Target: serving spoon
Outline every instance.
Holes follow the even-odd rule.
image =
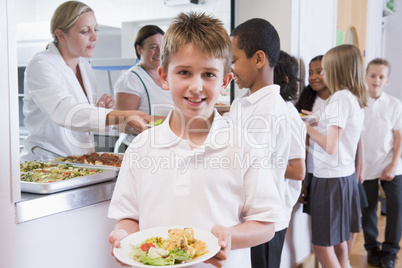
[[[59,157],[65,158],[65,156],[63,156],[50,150],[44,148],[39,146],[34,146],[31,148],[31,152],[34,154],[35,154],[34,150],[37,148],[41,149],[42,150],[46,151],[53,154],[54,155],[58,156]]]

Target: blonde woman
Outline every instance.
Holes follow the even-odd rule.
[[[332,94],[329,102],[321,118],[328,126],[320,133],[306,122],[307,131],[311,139],[318,144],[318,148],[314,148],[313,157],[314,170],[310,188],[312,235],[313,250],[323,267],[348,267],[348,251],[347,242],[350,238],[351,233],[359,232],[361,227],[359,218],[354,215],[360,215],[355,165],[356,150],[360,140],[364,119],[363,109],[366,105],[366,88],[364,82],[364,70],[362,57],[358,47],[351,45],[342,45],[331,49],[325,55],[322,62],[325,81]],[[303,110],[303,112],[310,114],[311,112]]]
[[[114,105],[114,100],[105,94],[98,101],[96,94],[96,83],[94,74],[90,65],[84,58],[90,58],[94,55],[94,51],[98,38],[98,24],[92,9],[85,4],[77,1],[68,1],[59,6],[53,15],[51,22],[51,33],[54,39],[48,46],[46,50],[35,55],[26,68],[24,86],[24,106],[23,110],[25,117],[24,123],[29,132],[29,136],[23,142],[24,147],[21,156],[21,161],[34,160],[41,160],[53,158],[53,154],[40,150],[36,150],[32,153],[32,147],[40,146],[62,155],[81,155],[95,150],[92,131],[105,132],[108,125],[123,123],[127,123],[138,132],[146,128],[146,123],[151,120],[145,113],[138,111],[113,111]]]

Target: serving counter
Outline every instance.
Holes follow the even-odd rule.
[[[110,200],[112,196],[115,185],[116,179],[113,180],[65,191],[47,195],[26,193],[21,193],[21,201],[16,203],[17,223],[20,223],[36,219],[47,216],[72,210],[92,205]]]

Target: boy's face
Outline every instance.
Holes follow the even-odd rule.
[[[203,54],[190,44],[182,48],[176,53],[171,55],[167,72],[160,66],[158,70],[159,75],[165,90],[170,90],[173,101],[177,111],[182,112],[186,119],[190,119],[196,116],[200,116],[205,118],[209,118],[213,115],[214,106],[219,96],[228,85],[232,78],[232,73],[224,75],[224,60]]]
[[[389,70],[386,66],[378,64],[371,64],[368,69],[366,75],[366,82],[368,86],[369,93],[371,97],[379,97],[382,93],[383,89],[389,82]]]
[[[233,54],[231,70],[233,72],[234,78],[236,83],[240,89],[247,88],[251,89],[255,80],[255,61],[254,56],[248,59],[244,50],[238,48],[237,43],[237,36],[231,37],[233,47]]]

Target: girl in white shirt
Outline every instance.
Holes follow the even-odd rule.
[[[347,242],[350,238],[351,232],[360,232],[360,223],[357,217],[353,217],[354,212],[360,214],[359,207],[354,204],[355,198],[358,194],[355,170],[355,159],[357,147],[361,134],[364,118],[363,108],[366,106],[367,96],[364,78],[363,60],[359,49],[353,45],[342,45],[333,48],[326,53],[322,62],[326,83],[333,94],[322,117],[329,122],[326,133],[320,133],[307,123],[307,131],[310,136],[318,145],[313,152],[314,169],[310,189],[312,233],[313,250],[323,267],[348,267],[348,253]],[[311,114],[313,113],[303,110],[304,113]]]
[[[68,1],[59,6],[56,10],[51,21],[51,30],[54,40],[45,51],[36,54],[27,66],[25,73],[24,98],[24,106],[23,110],[25,117],[24,124],[30,133],[24,142],[24,146],[21,157],[22,161],[38,159],[43,160],[54,158],[54,155],[41,150],[36,150],[34,155],[31,150],[35,146],[39,146],[65,156],[85,154],[94,150],[93,131],[105,132],[107,125],[127,123],[138,132],[146,128],[146,123],[151,120],[145,113],[138,111],[113,111],[114,101],[111,96],[103,95],[97,103],[95,77],[90,65],[83,57],[88,58],[93,56],[97,39],[98,25],[93,10],[83,3],[76,1]]]
[[[302,109],[305,110],[311,111],[321,117],[321,113],[324,111],[325,107],[328,103],[331,93],[324,80],[322,73],[322,61],[323,55],[319,55],[312,59],[309,64],[309,74],[308,79],[309,83],[303,90],[295,106],[300,113]],[[303,211],[309,214],[308,193],[308,187],[313,175],[313,159],[312,153],[308,150],[306,160],[306,177],[303,182],[303,186],[301,200],[304,204]],[[310,146],[313,150],[315,143],[311,138],[307,137],[306,144],[308,149]],[[318,129],[326,128],[325,122],[321,121],[314,127],[321,133],[323,132]]]

